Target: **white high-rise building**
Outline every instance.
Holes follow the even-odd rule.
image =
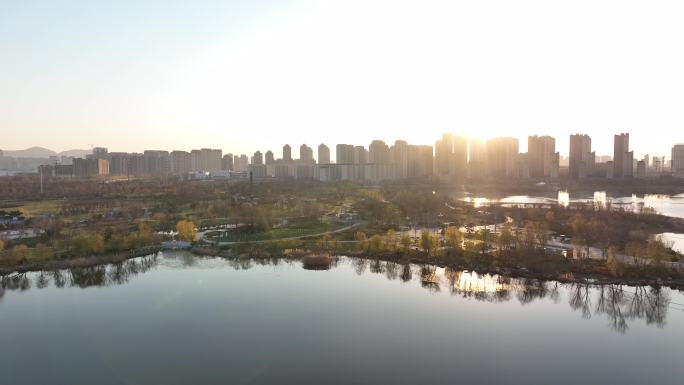
[[[672,171],[676,173],[680,173],[684,172],[684,144],[677,144],[672,147],[671,162],[671,167]]]
[[[375,140],[370,143],[369,149],[369,163],[374,164],[390,164],[390,159],[389,148],[387,144],[380,140]]]
[[[336,164],[351,164],[355,163],[354,158],[355,160],[355,146],[348,144],[336,144]]]
[[[327,145],[326,145],[322,143],[318,146],[318,163],[321,164],[330,164],[330,150]]]

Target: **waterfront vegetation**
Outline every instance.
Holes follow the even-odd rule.
[[[134,255],[136,250],[158,247],[163,241],[174,239],[189,242],[199,252],[226,257],[342,254],[403,263],[414,262],[493,271],[504,270],[553,278],[591,275],[621,279],[665,279],[681,282],[682,271],[670,267],[682,257],[654,235],[664,232],[684,232],[684,220],[662,216],[646,208],[637,211],[577,204],[566,207],[552,204],[523,207],[498,206],[478,207],[462,200],[462,191],[452,186],[427,183],[395,184],[364,186],[347,183],[286,182],[221,182],[203,183],[169,180],[100,181],[58,180],[47,183],[43,194],[29,193],[34,180],[17,178],[2,187],[9,198],[0,202],[2,211],[20,211],[24,218],[20,224],[4,225],[4,231],[31,229],[38,231],[37,236],[0,240],[0,268],[6,271],[53,261],[64,261],[106,255]],[[551,240],[561,238],[575,248],[593,248],[601,251],[598,258],[569,258],[573,252],[548,246]],[[323,260],[313,258],[310,265],[320,267]]]
[[[525,277],[519,278],[496,274],[482,274],[450,267],[439,269],[427,264],[401,263],[377,259],[340,257],[322,254],[300,256],[291,255],[274,258],[226,258],[224,263],[212,266],[228,267],[232,270],[245,271],[264,266],[277,268],[281,265],[300,265],[304,270],[328,270],[350,266],[357,275],[369,274],[382,275],[391,281],[398,280],[404,282],[418,281],[423,288],[435,293],[445,289],[453,295],[493,303],[506,302],[516,298],[523,305],[549,297],[557,301],[561,291],[566,291],[568,304],[585,317],[596,315],[608,315],[610,328],[624,334],[627,330],[629,321],[639,318],[645,318],[647,322],[663,328],[670,303],[668,291],[664,289],[639,286],[629,290],[618,284],[593,284],[576,282],[570,283]],[[124,285],[136,276],[148,273],[165,260],[169,261],[178,260],[185,266],[201,265],[211,261],[211,257],[182,252],[177,252],[162,256],[152,255],[90,266],[17,273],[0,276],[0,299],[9,291],[24,291],[33,289],[76,287],[82,288]],[[598,293],[593,304],[589,294],[590,290]]]

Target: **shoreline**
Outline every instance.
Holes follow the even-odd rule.
[[[81,257],[70,259],[56,259],[40,261],[7,267],[4,266],[0,267],[0,275],[7,275],[15,273],[20,274],[30,272],[60,270],[75,268],[85,268],[102,265],[120,263],[130,259],[156,254],[163,249],[159,246],[154,246],[133,250],[128,252],[97,255],[86,257]]]
[[[301,250],[277,253],[265,252],[236,254],[222,249],[201,247],[195,247],[186,251],[193,255],[229,259],[301,259],[308,256],[319,254],[327,254],[333,257],[345,257],[404,264],[424,265],[457,270],[474,271],[480,274],[494,274],[512,278],[520,278],[535,279],[543,281],[556,281],[562,283],[571,283],[605,285],[648,286],[657,287],[665,286],[674,289],[684,291],[684,278],[675,279],[669,278],[628,278],[614,277],[599,273],[582,273],[570,272],[555,274],[549,274],[534,272],[523,266],[490,267],[481,265],[469,266],[455,261],[409,254],[394,254],[382,253],[375,255],[371,255],[365,252],[349,251],[342,253],[328,252],[316,252],[309,250]],[[119,253],[77,258],[65,260],[51,260],[36,262],[9,267],[0,267],[0,275],[21,274],[31,272],[59,270],[78,268],[86,268],[103,265],[120,263],[130,259],[156,254],[164,250],[160,246],[155,246],[136,250],[126,253]]]
[[[201,256],[219,257],[229,259],[302,258],[308,255],[323,254],[329,254],[334,257],[344,257],[365,259],[369,261],[380,261],[407,264],[426,265],[443,268],[450,268],[456,270],[465,270],[474,271],[480,274],[495,274],[513,278],[527,278],[545,281],[555,281],[563,283],[576,283],[606,285],[615,284],[630,286],[652,286],[656,287],[665,286],[678,290],[684,291],[684,277],[678,279],[613,277],[598,273],[576,273],[548,274],[532,272],[527,268],[522,266],[512,267],[491,267],[479,265],[474,267],[435,258],[427,258],[416,255],[393,255],[384,253],[373,255],[364,252],[350,251],[342,253],[326,252],[315,252],[307,250],[298,251],[289,255],[268,253],[261,252],[256,254],[248,253],[237,255],[229,253],[225,250],[209,248],[193,248],[188,252]]]

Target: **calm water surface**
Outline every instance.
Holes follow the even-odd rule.
[[[604,191],[597,191],[592,194],[576,194],[565,191],[559,191],[549,196],[527,195],[515,195],[502,197],[484,196],[467,196],[462,200],[473,203],[476,206],[483,206],[489,204],[520,205],[539,204],[556,204],[566,206],[574,204],[592,204],[596,206],[605,207],[609,204],[613,207],[637,211],[644,207],[650,208],[663,215],[680,218],[684,218],[684,194],[674,195],[649,194],[643,195],[639,195],[633,194],[629,196],[611,196]]]
[[[305,271],[299,261],[234,261],[196,257],[183,253],[170,253],[130,261],[121,265],[59,272],[34,273],[4,277],[0,310],[0,371],[3,384],[351,384],[450,384],[454,383],[561,384],[681,384],[684,377],[684,317],[682,292],[662,289],[610,286],[564,285],[445,270],[341,258],[329,271]]]
[[[668,242],[672,244],[672,249],[680,253],[684,253],[684,234],[680,233],[675,233],[668,232],[660,234],[660,235],[664,241]]]

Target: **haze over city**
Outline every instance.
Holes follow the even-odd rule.
[[[672,143],[683,139],[684,116],[678,112],[684,103],[684,52],[677,49],[684,35],[680,2],[657,1],[651,6],[629,1],[579,1],[566,4],[545,2],[358,1],[156,2],[7,2],[0,6],[0,127],[5,151],[38,145],[59,151],[96,145],[123,151],[217,147],[237,154],[278,148],[284,143],[369,143],[376,138],[390,142],[400,138],[416,144],[430,144],[444,131],[488,138],[502,135],[519,137],[524,152],[527,134],[553,135],[563,155],[570,133],[591,133],[597,154],[611,154],[613,133],[630,131],[637,155],[669,154]]]
[[[684,0],[581,0],[0,0],[0,345],[0,383],[12,385],[112,385],[335,384],[679,385],[683,384],[684,295]]]

